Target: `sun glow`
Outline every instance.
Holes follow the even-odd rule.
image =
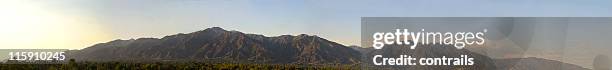
[[[48,8],[39,3],[34,2],[30,2],[23,0],[6,0],[4,1],[0,1],[0,49],[70,49],[80,49],[98,43],[106,41],[111,40],[111,38],[107,31],[100,25],[90,18],[79,15],[75,13],[61,13],[61,10],[56,9],[52,8]]]

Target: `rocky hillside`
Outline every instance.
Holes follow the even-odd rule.
[[[212,27],[204,30],[186,34],[179,34],[167,36],[160,39],[156,38],[143,38],[127,40],[116,40],[105,43],[100,43],[69,54],[69,56],[78,60],[91,61],[138,61],[161,60],[190,60],[213,61],[220,60],[238,62],[263,63],[301,64],[345,64],[358,63],[360,54],[359,52],[343,45],[315,36],[303,34],[295,36],[285,35],[274,37],[266,37],[262,35],[252,34],[247,34],[236,31],[227,31],[218,27]]]

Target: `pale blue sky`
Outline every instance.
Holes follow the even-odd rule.
[[[107,39],[102,39],[99,41],[93,41],[89,44],[104,42],[116,39],[124,39],[148,37],[155,37],[157,38],[178,33],[185,33],[192,32],[215,26],[222,27],[229,30],[235,30],[248,33],[262,34],[268,36],[275,36],[287,34],[295,35],[306,33],[304,34],[316,35],[346,45],[359,45],[360,31],[360,17],[608,17],[612,16],[612,1],[608,0],[332,0],[224,0],[21,0],[27,4],[40,4],[35,6],[57,14],[77,16],[74,20],[85,19],[89,19],[93,21],[81,22],[84,24],[90,24],[98,26],[110,35]],[[91,45],[83,45],[80,48],[86,47]]]

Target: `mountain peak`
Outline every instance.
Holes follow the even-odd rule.
[[[226,30],[220,27],[210,27],[212,28],[208,28],[203,31],[226,31]]]
[[[304,37],[308,37],[310,35],[305,34],[301,34],[297,36]]]
[[[316,35],[311,35],[305,34],[301,34],[296,36],[297,37],[307,38],[305,37],[309,38],[321,38]]]
[[[196,32],[193,33],[202,34],[215,34],[228,32],[230,32],[220,27],[210,27],[212,28],[207,28],[203,30]]]

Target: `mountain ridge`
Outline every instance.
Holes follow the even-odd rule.
[[[70,54],[76,58],[74,59],[92,61],[110,61],[126,59],[191,59],[196,60],[219,59],[228,59],[231,61],[243,61],[257,63],[310,64],[331,64],[335,63],[346,64],[350,64],[359,62],[358,58],[360,53],[348,47],[317,36],[302,34],[294,36],[290,35],[284,35],[273,37],[268,37],[256,34],[247,34],[237,31],[228,31],[218,27],[207,28],[207,29],[185,34],[181,33],[160,38],[142,38],[126,40],[116,40],[104,43],[101,43],[82,49],[83,50]]]
[[[428,45],[418,44],[425,47],[417,47],[421,50],[407,50],[408,48],[396,45],[389,45],[394,47],[390,47],[378,50],[356,46],[347,46],[313,35],[302,34],[296,35],[284,35],[269,37],[257,34],[248,34],[237,31],[228,31],[218,27],[214,27],[185,34],[181,33],[165,36],[161,38],[143,38],[124,40],[115,40],[104,43],[100,43],[77,51],[72,51],[68,53],[69,58],[73,58],[82,61],[116,61],[139,62],[174,61],[180,60],[208,62],[237,63],[254,63],[277,64],[360,64],[364,68],[412,69],[481,69],[488,70],[495,69],[499,70],[522,69],[534,69],[534,68],[547,70],[564,69],[563,67],[567,67],[581,70],[586,69],[575,65],[563,63],[559,61],[540,59],[529,58],[507,59],[493,59],[487,56],[464,49],[462,50],[457,50],[449,45]],[[391,56],[403,54],[407,54],[422,57],[451,56],[455,57],[461,54],[469,55],[476,58],[476,64],[472,66],[407,66],[403,67],[393,66],[371,66],[371,58],[367,55],[374,55],[379,54],[386,56]],[[561,67],[545,64],[564,64]],[[536,65],[543,65],[549,68],[537,68]]]

